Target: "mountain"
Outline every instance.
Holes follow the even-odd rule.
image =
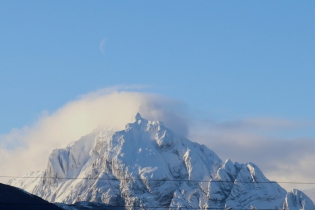
[[[315,202],[315,188],[310,188],[312,189],[303,190],[304,193],[310,198],[311,198],[312,201]]]
[[[18,210],[22,209],[27,210],[61,210],[61,208],[57,207],[57,206],[46,201],[38,197],[18,188],[3,184],[0,183],[0,209],[13,210]]]
[[[21,188],[39,196],[48,201],[69,204],[83,201],[108,204],[112,206],[123,206],[130,210],[139,207],[146,209],[153,209],[159,207],[174,209],[186,208],[253,209],[286,209],[291,210],[300,209],[315,210],[314,204],[305,194],[297,190],[287,192],[275,182],[269,181],[255,164],[251,163],[242,164],[234,163],[230,160],[223,161],[212,151],[205,146],[191,141],[174,133],[158,121],[149,121],[136,114],[135,122],[127,124],[124,130],[113,133],[102,131],[97,134],[93,133],[85,136],[67,147],[62,149],[55,149],[51,154],[48,161],[47,168],[43,171],[29,173],[27,176],[33,178],[23,178],[10,180],[9,184]]]
[[[79,202],[72,204],[57,203],[55,204],[65,210],[92,210],[90,209],[97,210],[114,210],[112,209],[119,210],[125,210],[125,208],[123,207],[118,207],[109,205],[104,203],[86,202]]]

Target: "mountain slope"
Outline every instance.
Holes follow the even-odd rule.
[[[59,202],[69,204],[82,201],[105,203],[114,206],[124,206],[128,208],[139,207],[147,208],[166,207],[177,209],[181,207],[192,208],[225,208],[250,209],[254,208],[275,209],[283,208],[290,209],[315,209],[313,203],[308,201],[306,195],[301,200],[298,192],[289,194],[275,182],[269,182],[257,166],[251,163],[245,164],[233,163],[229,160],[223,162],[215,153],[204,146],[174,134],[159,121],[147,121],[137,114],[134,123],[127,124],[125,130],[111,134],[104,131],[97,135],[91,134],[86,136],[64,149],[55,149],[50,156],[47,167],[44,171],[36,173],[38,179],[12,179],[9,184],[20,187],[41,197],[51,202]],[[300,204],[290,205],[291,200]],[[307,201],[307,205],[302,205]]]
[[[315,188],[310,188],[312,189],[303,190],[303,194],[304,193],[310,198],[311,198],[312,201],[315,202]]]
[[[34,195],[28,193],[18,188],[7,185],[6,185],[0,183],[0,209],[15,210],[23,209],[28,210],[61,210],[61,208],[57,207],[57,206],[46,201]]]
[[[314,205],[311,199],[308,197],[302,192],[298,190],[294,189],[286,195],[284,209],[309,209],[314,208]]]

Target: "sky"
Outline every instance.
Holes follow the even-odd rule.
[[[119,97],[115,99],[115,106],[107,106],[114,113],[127,116],[123,123],[138,109],[128,103],[144,102],[145,110],[159,110],[146,115],[150,118],[160,118],[171,121],[164,113],[176,113],[187,122],[185,134],[193,140],[205,144],[222,158],[230,158],[235,161],[254,162],[270,177],[276,180],[301,180],[314,181],[315,170],[311,170],[315,137],[315,82],[315,26],[315,1],[142,1],[56,1],[2,1],[0,3],[0,142],[2,153],[8,155],[0,161],[8,168],[8,158],[26,148],[25,158],[31,153],[30,148],[38,143],[39,139],[50,139],[44,151],[49,151],[73,140],[82,133],[71,134],[63,133],[69,140],[58,135],[55,140],[48,137],[57,128],[46,125],[60,126],[57,119],[65,119],[72,124],[76,117],[67,111],[75,104],[81,104],[93,95],[97,103],[111,103],[110,99],[102,99],[121,94],[131,99],[127,103]],[[102,122],[113,118],[102,120],[84,106],[73,113],[86,113],[83,118],[96,127]],[[96,110],[103,113],[104,119],[110,112],[99,106]],[[89,132],[92,128],[85,124],[77,125],[85,127],[80,131]],[[116,103],[126,105],[122,109]],[[40,164],[29,167],[36,169]],[[21,172],[11,170],[17,174]]]

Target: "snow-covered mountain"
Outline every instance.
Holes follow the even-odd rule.
[[[152,209],[158,207],[166,207],[172,209],[189,208],[262,209],[287,209],[291,210],[298,209],[315,209],[313,202],[303,193],[297,190],[288,193],[275,182],[270,182],[255,164],[251,163],[244,164],[234,163],[230,160],[222,161],[215,153],[204,146],[177,135],[167,128],[160,121],[147,121],[137,114],[134,123],[127,124],[124,130],[113,133],[103,131],[97,134],[89,134],[63,149],[55,149],[49,157],[47,168],[43,171],[29,173],[27,178],[23,178],[10,180],[9,184],[23,189],[41,197],[50,202],[56,202],[70,204],[81,201],[100,202],[115,206],[124,206],[128,209],[139,207],[146,209]]]
[[[314,202],[315,202],[315,188],[310,188],[312,189],[303,190],[304,193]]]

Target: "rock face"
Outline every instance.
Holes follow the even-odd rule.
[[[310,209],[314,208],[314,205],[311,199],[308,197],[302,192],[298,190],[295,189],[290,192],[288,192],[286,196],[285,201],[283,208],[286,209]]]
[[[315,188],[310,188],[312,189],[303,190],[303,194],[304,192],[313,202],[314,204],[315,200]]]
[[[56,202],[70,204],[82,201],[104,203],[114,206],[124,206],[128,209],[139,207],[146,209],[153,209],[157,207],[165,207],[173,209],[192,208],[261,209],[315,209],[311,200],[298,190],[288,193],[275,182],[270,182],[263,174],[257,166],[251,163],[244,164],[234,163],[230,160],[223,162],[215,153],[204,146],[174,134],[159,121],[147,121],[137,114],[134,123],[127,124],[124,130],[111,134],[103,131],[96,135],[92,134],[83,137],[66,148],[54,150],[50,156],[47,167],[43,172],[32,172],[30,176],[38,178],[33,179],[16,179],[9,181],[10,185],[20,187],[51,202]]]

